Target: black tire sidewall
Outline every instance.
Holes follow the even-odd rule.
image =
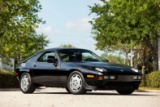
[[[117,90],[118,93],[122,95],[129,95],[133,93],[135,89],[131,89],[129,90]]]
[[[69,94],[71,92],[69,90],[66,86],[66,90]]]

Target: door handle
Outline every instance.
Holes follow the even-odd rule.
[[[36,67],[36,64],[34,62],[33,67]]]

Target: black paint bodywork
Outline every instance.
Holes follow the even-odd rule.
[[[107,63],[102,61],[96,62],[63,62],[60,57],[59,55],[59,51],[66,50],[82,50],[87,51],[89,50],[81,49],[69,49],[57,48],[53,48],[51,49],[47,49],[35,54],[32,56],[21,62],[17,67],[15,71],[16,71],[17,77],[19,80],[22,73],[27,72],[31,75],[33,82],[38,86],[57,87],[67,87],[67,80],[70,73],[74,71],[78,71],[82,73],[85,81],[85,89],[90,90],[94,90],[99,89],[97,90],[103,89],[101,90],[108,89],[116,90],[119,89],[138,89],[140,82],[141,84],[141,79],[137,79],[137,80],[132,77],[137,76],[142,76],[141,72],[136,72],[131,69],[131,67],[123,65],[113,64]],[[51,51],[55,52],[57,57],[57,61],[56,63],[40,62],[36,61],[38,60],[40,56],[47,52],[51,52]],[[112,76],[112,75],[116,76],[116,80],[107,80],[109,79],[98,80],[98,75],[107,76]],[[104,68],[107,71],[101,72],[95,70],[96,67]],[[94,78],[87,78],[87,74],[88,75],[90,74],[94,75]]]

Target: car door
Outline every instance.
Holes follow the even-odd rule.
[[[57,54],[53,51],[48,51],[46,52],[45,52],[38,58],[34,61],[32,67],[33,65],[32,69],[33,67],[32,71],[31,71],[34,78],[34,81],[39,84],[41,84],[47,86],[58,86],[60,85],[59,74],[59,68]],[[54,57],[57,62],[57,64],[53,63],[48,63],[47,60],[47,58],[50,56]]]

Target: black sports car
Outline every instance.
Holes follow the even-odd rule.
[[[76,94],[82,94],[92,90],[116,90],[120,94],[130,94],[136,89],[138,89],[140,82],[141,84],[142,74],[135,69],[127,66],[115,64],[111,64],[103,61],[95,54],[89,50],[73,48],[72,49],[52,48],[54,49],[50,49],[44,50],[31,56],[24,60],[17,66],[16,71],[17,78],[19,79],[20,83],[20,88],[23,93],[32,93],[35,91],[36,87],[42,86],[51,87],[64,87],[69,93]]]

